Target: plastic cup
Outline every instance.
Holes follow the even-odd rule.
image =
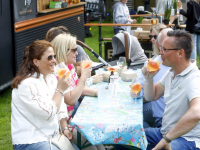
[[[102,86],[102,85],[98,87],[98,104],[101,105],[108,105],[108,102],[111,101],[111,96],[110,89],[105,86]]]

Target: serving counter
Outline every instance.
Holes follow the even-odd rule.
[[[15,59],[16,71],[18,71],[19,67],[20,64],[22,60],[23,52],[26,46],[30,45],[33,41],[37,40],[41,40],[44,39],[47,32],[50,28],[58,26],[63,26],[67,27],[70,33],[77,36],[77,39],[84,42],[85,35],[84,20],[84,6],[87,2],[82,2],[75,4],[71,3],[68,7],[64,8],[57,9],[41,9],[41,7],[45,8],[45,5],[42,7],[40,3],[40,8],[38,5],[37,8],[39,10],[35,18],[30,19],[19,22],[15,22],[14,26],[14,30],[15,52]]]

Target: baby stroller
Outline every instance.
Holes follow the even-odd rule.
[[[121,33],[119,33],[114,36],[113,36],[112,40],[113,54],[113,60],[115,60],[119,58],[121,56],[125,56],[126,58],[127,66],[129,67],[131,65],[143,64],[147,59],[146,54],[145,56],[144,51],[141,46],[138,40],[135,36],[130,35],[128,32],[124,31]]]
[[[76,42],[86,48],[98,59],[99,59],[100,63],[101,62],[103,63],[99,65],[92,68],[94,70],[100,68],[105,65],[106,66],[110,66],[110,64],[109,64],[94,51],[94,50],[84,43],[78,40]]]

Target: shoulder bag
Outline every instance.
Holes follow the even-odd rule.
[[[62,133],[62,132],[61,130],[60,134],[52,138],[53,137],[48,136],[43,132],[35,125],[25,116],[24,116],[16,106],[14,102],[13,103],[15,107],[22,116],[29,122],[37,129],[49,139],[50,144],[51,148],[51,150],[52,150],[52,146],[51,144],[52,144],[58,148],[60,150],[75,150],[68,138]],[[59,124],[60,128],[61,127],[60,125],[60,121]]]

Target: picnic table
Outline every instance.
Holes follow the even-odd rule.
[[[109,144],[121,144],[133,146],[140,148],[143,150],[147,148],[147,142],[145,134],[143,127],[143,98],[138,99],[134,99],[130,97],[130,86],[131,82],[125,82],[119,77],[118,91],[116,95],[109,100],[106,104],[99,104],[97,97],[93,97],[85,96],[76,113],[74,117],[71,122],[71,125],[74,125],[78,132],[82,134],[92,145]],[[107,82],[104,82],[93,85],[92,84],[92,88],[97,88],[100,86],[105,86],[109,84]],[[78,146],[81,150],[81,146],[79,142]],[[137,71],[141,71],[139,68]]]

